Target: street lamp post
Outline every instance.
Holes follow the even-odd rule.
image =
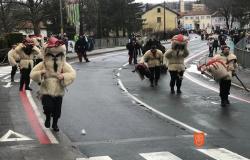
[[[63,36],[63,31],[64,33],[63,28],[63,17],[62,13],[63,15],[62,10],[62,0],[59,0],[60,6],[60,31]]]
[[[164,0],[164,37],[162,38],[166,39],[166,17],[165,12],[166,2]]]

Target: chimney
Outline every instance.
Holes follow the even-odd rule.
[[[185,12],[185,7],[184,0],[180,0],[179,2],[180,6],[180,12],[183,13]]]

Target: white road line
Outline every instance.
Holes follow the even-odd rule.
[[[0,138],[0,142],[6,142],[17,141],[21,141],[34,140],[26,136],[19,133],[15,132],[11,130],[9,130],[4,136]],[[13,134],[16,138],[10,138]]]
[[[101,157],[97,157],[83,158],[76,158],[76,160],[113,160],[108,156],[99,156]]]
[[[202,131],[192,127],[178,120],[173,118],[173,117],[167,115],[157,110],[153,107],[152,107],[145,103],[140,100],[127,91],[127,90],[124,86],[121,80],[119,79],[118,78],[118,83],[121,88],[126,94],[137,102],[153,112],[158,115],[175,123],[180,125],[193,132],[200,132],[198,133],[202,132]],[[207,135],[206,132],[205,135]]]
[[[5,80],[9,78],[11,76],[9,75],[3,78]]]
[[[216,149],[196,149],[199,151],[217,160],[249,160],[249,159],[239,155],[235,153],[224,148],[218,148]]]
[[[141,153],[140,155],[147,160],[182,160],[182,159],[169,152],[153,152],[151,153]]]
[[[130,63],[125,63],[127,64],[121,65],[124,67],[128,65]]]
[[[28,90],[26,90],[26,93],[29,101],[36,115],[41,126],[43,130],[50,140],[52,144],[57,144],[59,143],[55,137],[52,133],[51,130],[44,127],[42,115],[40,113],[38,109],[38,107],[34,101],[33,97],[32,96],[30,91]]]
[[[11,83],[12,82],[8,82],[7,84],[2,87],[9,88],[12,86]]]

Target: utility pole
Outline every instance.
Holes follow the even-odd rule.
[[[162,38],[166,39],[166,17],[165,12],[166,8],[166,4],[165,0],[164,1],[164,37]]]
[[[60,6],[60,31],[63,36],[64,31],[63,30],[63,19],[62,6],[62,0],[59,0]]]

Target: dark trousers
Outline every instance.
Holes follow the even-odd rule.
[[[13,82],[14,81],[14,77],[16,73],[17,69],[17,68],[16,64],[15,66],[12,66],[11,75],[11,81]]]
[[[129,52],[129,64],[132,64],[132,60],[134,60],[134,64],[137,64],[137,52]]]
[[[228,95],[230,94],[231,80],[220,80],[219,84],[220,86],[220,96],[222,101],[228,100]]]
[[[169,71],[170,73],[171,78],[170,83],[171,90],[172,89],[174,89],[175,84],[177,87],[177,89],[180,89],[182,84],[182,82],[184,71],[179,71],[181,72],[175,71]]]
[[[24,68],[20,70],[21,75],[20,78],[20,88],[18,89],[22,90],[23,88],[24,83],[25,85],[26,90],[28,88],[29,88],[30,81],[30,77],[31,67],[27,68],[29,69]]]
[[[213,57],[213,47],[211,45],[209,48],[209,57]]]
[[[78,58],[79,58],[79,62],[82,62],[82,57],[84,57],[85,61],[88,62],[89,62],[88,58],[87,57],[86,51],[82,51],[84,52],[77,52]]]
[[[213,46],[213,52],[214,50],[216,54],[218,50],[218,46]]]
[[[150,81],[152,84],[155,80],[156,85],[157,84],[160,77],[160,66],[155,66],[157,67],[151,67],[149,68],[150,72]]]
[[[61,96],[53,97],[49,95],[43,95],[42,98],[42,103],[44,111],[44,114],[47,116],[51,116],[55,119],[59,119],[61,115],[61,111],[62,101],[63,97]]]

